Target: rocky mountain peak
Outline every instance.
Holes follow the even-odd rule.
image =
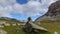
[[[48,11],[45,15],[48,16],[55,16],[60,15],[60,0],[57,1],[53,3],[49,6]]]
[[[57,17],[60,17],[60,0],[59,0],[55,2],[50,5],[46,14],[41,17],[38,18],[34,21],[40,21],[46,19],[57,20],[59,19],[60,21],[60,18]]]

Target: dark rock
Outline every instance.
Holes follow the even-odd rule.
[[[48,11],[45,15],[48,16],[55,16],[60,15],[60,1],[57,1],[53,3],[49,6]]]
[[[46,14],[36,19],[35,22],[38,22],[36,21],[40,22],[42,20],[49,20],[47,19],[52,20],[60,20],[60,0],[57,1],[51,4],[48,8],[48,10]],[[59,18],[58,19],[58,17],[59,17]]]

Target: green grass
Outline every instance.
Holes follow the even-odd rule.
[[[22,30],[22,26],[13,26],[12,24],[16,23],[23,24],[22,22],[15,21],[11,20],[7,20],[3,19],[1,20],[0,18],[0,21],[7,21],[5,22],[10,24],[10,26],[6,26],[3,24],[1,24],[5,27],[4,28],[0,28],[1,29],[2,29],[8,33],[6,34],[25,34],[27,33]],[[18,32],[17,33],[17,31],[18,31]]]
[[[51,20],[44,20],[40,22],[41,24],[39,26],[41,26],[45,28],[48,30],[48,32],[44,32],[44,31],[39,31],[38,34],[54,34],[55,31],[58,32],[58,34],[60,34],[60,21],[51,21]],[[15,21],[7,21],[7,23],[10,23],[11,25],[10,26],[5,26],[4,28],[0,28],[8,32],[7,34],[26,34],[26,32],[24,32],[22,28],[23,26],[12,26],[13,23],[18,23],[17,21],[15,22]],[[23,24],[23,23],[19,22],[20,24]],[[1,21],[4,21],[4,20],[1,20]],[[16,30],[18,30],[16,31]],[[19,31],[17,32],[17,31]],[[6,20],[5,21],[6,21]]]
[[[23,28],[23,26],[14,26],[12,25],[13,24],[12,21],[8,21],[8,23],[12,24],[10,26],[5,26],[5,25],[3,25],[4,26],[4,28],[0,28],[6,31],[6,32],[9,32],[7,34],[28,34],[26,32],[24,32],[22,28]],[[46,32],[43,33],[43,31],[40,31],[38,34],[49,34]],[[33,34],[34,34],[34,31]],[[18,30],[16,31],[16,30]],[[21,23],[20,23],[21,24]],[[17,31],[18,31],[18,32]]]
[[[54,34],[55,31],[59,33],[57,34],[60,34],[60,22],[56,21],[47,20],[41,21],[41,25],[39,25],[45,28],[49,30],[48,31],[51,33],[49,34]]]
[[[27,33],[23,31],[22,26],[14,27],[15,26],[10,26],[6,27],[6,26],[3,28],[1,28],[9,33],[6,34],[27,34]],[[50,34],[47,32],[41,31],[37,34]],[[18,32],[15,31],[17,30]],[[18,29],[16,29],[17,27]],[[34,33],[33,32],[33,34],[34,34]]]
[[[6,26],[3,28],[1,28],[9,33],[6,34],[25,34],[25,32],[23,31],[21,26],[16,26],[18,27],[14,26]],[[18,32],[17,33],[17,31],[18,31]]]

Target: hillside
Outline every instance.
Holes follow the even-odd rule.
[[[43,16],[36,19],[35,22],[37,24],[40,26],[45,27],[43,28],[49,29],[47,30],[51,33],[49,34],[54,34],[54,32],[58,32],[56,33],[60,34],[60,0],[59,0],[55,2],[50,5],[48,9],[48,12],[44,15]],[[39,25],[39,23],[40,23],[40,24]]]
[[[49,32],[39,31],[37,34],[54,34],[54,32],[58,32],[56,33],[60,34],[60,0],[59,0],[53,3],[49,6],[48,11],[46,14],[36,19],[34,23],[42,27],[47,29],[48,31]],[[24,32],[22,28],[25,23],[18,20],[12,18],[2,17],[0,19],[0,34],[26,34],[26,32]],[[33,34],[36,34],[36,33],[33,32]]]
[[[49,29],[47,30],[51,33],[49,34],[53,34],[55,31],[59,33],[57,34],[60,34],[60,21],[56,21],[48,20],[44,20],[39,23],[42,23],[38,26],[41,26],[47,29]]]
[[[24,22],[19,21],[15,19],[13,20],[11,20],[11,18],[6,19],[5,16],[4,18],[0,18],[0,33],[3,34],[26,34],[28,33],[24,32],[22,28],[24,24]],[[41,34],[39,33],[43,34],[43,32],[38,32],[37,34]],[[46,33],[45,31],[44,34],[48,34],[48,32]],[[33,32],[33,34],[36,34],[36,33]]]
[[[25,34],[25,33],[22,29],[22,25],[24,25],[24,22],[22,22],[18,20],[10,18],[4,17],[2,18],[0,18],[0,34]],[[18,31],[18,32],[17,33],[17,31]]]
[[[46,19],[53,20],[59,20],[60,18],[60,0],[59,0],[55,2],[50,5],[46,14],[36,19],[35,21],[40,21],[45,19],[48,20]],[[58,17],[59,17],[59,18],[58,19]]]

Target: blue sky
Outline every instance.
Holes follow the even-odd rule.
[[[11,14],[13,18],[20,20],[22,20],[26,21],[29,16],[20,14],[13,13]],[[31,16],[31,17],[33,21],[39,17],[41,16]]]
[[[17,3],[21,4],[25,4],[29,1],[25,0],[16,0],[17,2]]]
[[[7,0],[9,1],[5,0],[0,0],[1,1],[0,4],[0,17],[5,17],[14,18],[20,20],[27,20],[28,17],[31,17],[33,21],[44,14],[48,11],[48,8],[50,4],[56,1],[57,0]]]

